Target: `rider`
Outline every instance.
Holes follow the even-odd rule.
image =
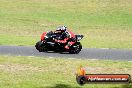
[[[70,49],[68,48],[76,42],[71,41],[67,42],[67,40],[71,38],[75,38],[75,34],[68,30],[69,29],[65,26],[61,26],[57,28],[57,29],[54,33],[58,36],[60,37],[57,39],[55,39],[55,42],[64,43],[66,43],[65,48],[66,49]]]

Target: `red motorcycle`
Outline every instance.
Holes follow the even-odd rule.
[[[63,43],[55,42],[55,39],[59,39],[60,38],[56,36],[58,35],[54,34],[51,30],[50,32],[44,32],[41,36],[45,36],[43,38],[41,37],[41,40],[37,42],[35,46],[38,51],[41,52],[46,52],[50,51],[59,52],[69,52],[71,54],[77,54],[81,51],[82,47],[81,43],[79,41],[85,36],[81,35],[75,35],[75,38],[69,38],[66,43]],[[74,44],[69,47],[69,49],[66,49],[64,48],[65,46],[68,42],[76,42]]]

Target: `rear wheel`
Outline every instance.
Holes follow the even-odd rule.
[[[71,47],[69,51],[69,53],[73,54],[77,54],[81,51],[82,47],[81,43],[79,42],[78,42],[73,45]]]

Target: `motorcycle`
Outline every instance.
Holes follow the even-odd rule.
[[[59,52],[69,52],[71,54],[77,54],[81,51],[82,47],[82,45],[79,41],[85,36],[81,35],[75,35],[75,38],[72,38],[68,39],[66,43],[62,43],[56,42],[53,40],[58,39],[60,38],[56,36],[58,35],[54,34],[51,30],[51,32],[45,32],[45,35],[42,34],[41,36],[44,36],[44,39],[41,39],[41,40],[37,42],[35,46],[38,51],[41,52],[46,52],[50,51]],[[66,49],[64,48],[65,46],[68,42],[76,42],[74,44],[69,47],[69,49]]]

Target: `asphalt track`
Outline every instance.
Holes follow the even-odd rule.
[[[9,55],[24,56],[35,56],[48,57],[52,58],[53,57],[61,57],[71,59],[77,58],[82,59],[100,59],[115,60],[123,60],[132,61],[132,49],[104,49],[88,48],[83,48],[81,52],[78,54],[63,54],[51,52],[45,53],[47,52],[39,52],[34,48],[36,47],[30,46],[2,46],[1,44],[0,49],[0,55]]]

